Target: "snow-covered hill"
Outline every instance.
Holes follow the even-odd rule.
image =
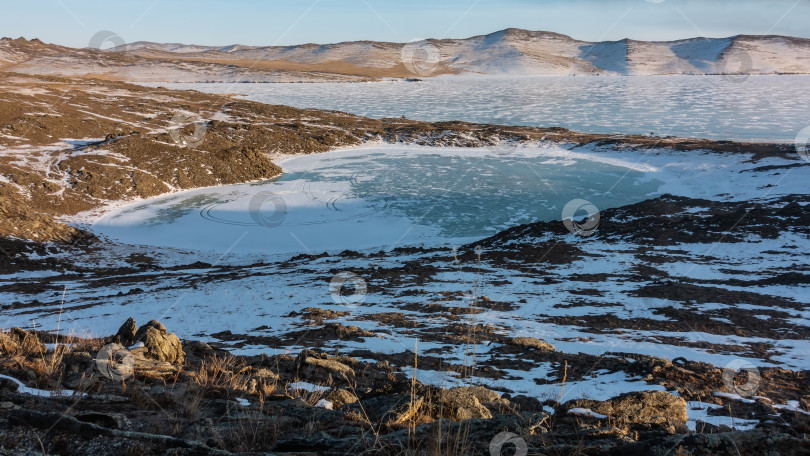
[[[263,47],[236,45],[216,47],[170,43],[134,42],[103,51],[91,48],[77,49],[43,43],[38,40],[0,38],[0,70],[27,74],[78,76],[137,82],[275,82],[362,81],[390,77],[394,78],[427,77],[449,74],[510,75],[601,75],[753,74],[810,73],[810,39],[775,36],[738,36],[726,38],[697,38],[667,42],[645,42],[626,39],[613,42],[585,42],[555,33],[508,29],[490,34],[463,39],[427,40],[409,43],[361,41],[322,45],[314,44]]]
[[[508,29],[490,34],[464,39],[429,40],[413,44],[361,41],[322,45],[277,46],[259,47],[236,45],[218,47],[140,42],[120,46],[113,50],[126,54],[165,58],[173,55],[192,60],[221,61],[245,60],[254,61],[278,61],[306,65],[348,64],[368,68],[392,69],[403,63],[403,58],[421,59],[429,64],[427,73],[460,73],[548,75],[590,74],[613,75],[810,73],[810,40],[779,36],[738,36],[726,38],[696,38],[666,42],[646,42],[626,39],[612,42],[583,42],[555,33]],[[416,49],[416,53],[407,51],[409,47]]]

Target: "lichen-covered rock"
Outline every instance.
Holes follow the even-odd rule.
[[[555,351],[555,347],[548,343],[532,337],[515,337],[510,340],[510,343],[520,347],[542,351]]]
[[[439,400],[435,407],[436,417],[446,418],[454,421],[458,421],[476,418],[490,419],[493,415],[488,405],[494,409],[503,406],[508,406],[509,402],[501,398],[499,394],[482,387],[457,387],[447,390],[441,390],[439,394]]]
[[[329,395],[325,398],[333,404],[336,409],[344,405],[356,403],[358,400],[357,396],[351,392],[345,389],[336,389],[329,393]]]
[[[354,377],[354,372],[352,368],[334,359],[323,359],[310,357],[305,360],[306,365],[311,366],[329,371],[333,376],[350,378]]]
[[[167,331],[166,327],[160,322],[156,320],[150,320],[149,322],[140,328],[136,332],[136,336],[135,336],[138,341],[142,341],[142,337],[149,328],[154,328],[161,332],[166,333]]]
[[[182,364],[186,353],[183,351],[181,342],[176,335],[168,332],[163,324],[155,320],[154,319],[136,331],[136,342],[143,342],[146,351],[144,356],[159,361],[163,361],[175,364]]]
[[[303,350],[297,357],[295,361],[296,369],[299,375],[303,378],[322,381],[326,381],[329,377],[341,379],[350,379],[354,377],[355,373],[351,367],[335,358],[331,358],[324,353],[320,353],[310,350]]]
[[[595,413],[613,418],[631,424],[661,426],[672,432],[680,430],[685,426],[687,419],[687,404],[683,398],[664,391],[644,391],[623,394],[606,401],[601,401],[582,399],[566,402],[563,406],[563,410],[567,411],[576,408],[588,409]]]

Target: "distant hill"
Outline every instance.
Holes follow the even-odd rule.
[[[0,62],[14,71],[65,74],[96,74],[115,79],[146,81],[180,81],[279,82],[297,80],[358,80],[385,77],[425,77],[446,74],[521,75],[605,75],[744,74],[810,74],[810,39],[775,36],[754,36],[742,35],[726,38],[696,38],[664,42],[626,40],[601,42],[584,42],[564,35],[548,32],[508,29],[490,34],[463,39],[427,40],[415,43],[397,43],[362,41],[327,44],[305,44],[293,46],[204,46],[169,43],[135,42],[104,51],[71,49],[37,42],[4,39],[0,44]]]

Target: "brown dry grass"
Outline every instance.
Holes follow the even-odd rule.
[[[191,380],[205,396],[212,395],[227,395],[233,392],[238,392],[247,393],[250,377],[248,374],[250,367],[245,365],[244,361],[231,355],[223,356],[214,355],[213,357],[203,361],[199,369],[190,373]]]

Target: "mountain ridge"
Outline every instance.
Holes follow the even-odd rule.
[[[773,35],[737,35],[720,38],[695,37],[669,41],[645,41],[626,38],[620,40],[591,42],[552,32],[509,28],[495,32],[461,39],[425,39],[417,45],[432,54],[425,57],[432,68],[424,73],[459,73],[553,75],[576,74],[622,75],[707,74],[737,74],[810,73],[810,39]],[[289,61],[301,64],[322,64],[334,61],[349,61],[375,67],[394,66],[397,50],[401,52],[411,44],[363,40],[324,44],[309,43],[293,46],[250,46],[238,44],[223,46],[201,46],[176,43],[166,44],[142,41],[113,48],[113,52],[142,54],[152,52],[181,54],[186,58],[225,58],[224,54],[250,60]]]
[[[584,43],[615,43],[622,42],[659,43],[674,43],[698,40],[717,40],[743,38],[755,38],[759,39],[772,38],[781,38],[801,41],[810,43],[810,38],[795,37],[784,35],[776,35],[772,34],[762,35],[740,34],[723,37],[702,37],[698,36],[673,40],[643,40],[627,37],[616,40],[606,40],[594,42],[576,39],[568,35],[555,32],[514,28],[507,28],[492,33],[475,35],[465,38],[428,38],[414,41],[438,42],[463,41],[494,36],[500,34],[512,35],[525,34],[551,36]],[[230,47],[238,47],[246,49],[275,48],[318,47],[352,44],[382,44],[403,45],[409,42],[401,42],[370,40],[352,40],[323,43],[310,42],[291,45],[248,45],[240,43],[233,43],[225,45],[202,45],[181,43],[177,42],[167,43],[140,40],[135,42],[125,44],[108,50],[117,51],[122,51],[140,49],[152,45],[156,46],[193,47],[211,50],[223,50]]]
[[[694,37],[671,41],[641,41],[628,38],[615,41],[587,42],[554,32],[509,28],[488,34],[459,39],[428,39],[408,44],[365,40],[325,44],[310,43],[284,46],[251,46],[236,44],[217,46],[139,41],[104,50],[89,48],[77,49],[30,40],[0,39],[0,68],[21,73],[95,77],[136,82],[297,82],[378,80],[382,78],[418,78],[452,74],[500,76],[575,76],[693,75],[810,74],[810,39],[776,35],[737,35],[721,38]]]

